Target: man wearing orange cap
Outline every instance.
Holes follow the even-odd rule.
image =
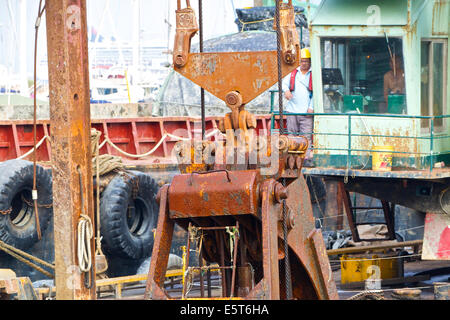
[[[287,129],[288,133],[296,135],[304,135],[308,140],[310,148],[312,146],[313,116],[311,115],[289,115],[289,113],[313,113],[312,83],[311,72],[311,56],[309,48],[303,48],[301,51],[300,67],[295,70],[289,75],[284,78],[282,84],[284,95],[288,102],[285,108]],[[312,150],[308,149],[305,159],[305,166],[309,166],[312,165]]]

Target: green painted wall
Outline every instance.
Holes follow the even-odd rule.
[[[397,37],[403,39],[403,49],[408,115],[420,115],[421,109],[421,81],[419,76],[421,63],[421,40],[439,38],[448,40],[448,32],[445,32],[445,26],[448,26],[448,13],[450,9],[450,5],[447,1],[436,5],[437,1],[412,1],[410,9],[410,14],[405,21],[411,21],[403,25],[356,25],[342,24],[343,20],[354,21],[366,21],[368,12],[359,10],[361,17],[355,17],[355,13],[349,6],[345,17],[340,16],[333,19],[333,13],[318,11],[311,21],[310,30],[310,39],[312,55],[313,85],[315,92],[314,96],[315,112],[319,113],[323,112],[323,91],[321,69],[321,55],[313,53],[321,52],[320,37],[378,37],[383,36],[385,31],[390,37]],[[340,157],[345,160],[348,147],[348,122],[345,116],[315,116],[315,133],[332,133],[341,135],[315,135],[315,147],[331,149],[343,149],[342,151],[332,150],[316,150],[316,159],[321,159],[319,166],[346,166],[345,161],[337,165],[336,157]],[[429,130],[421,130],[420,121],[412,119],[397,119],[366,117],[352,117],[351,125],[353,134],[368,134],[367,129],[371,134],[382,135],[398,135],[423,138],[431,135]],[[397,161],[403,162],[419,168],[427,165],[430,151],[430,140],[426,139],[379,138],[374,142],[381,145],[394,145],[397,151],[410,151],[423,154],[419,156],[400,154],[393,155]],[[450,138],[443,138],[434,141],[433,150],[437,161],[450,153]],[[367,137],[352,137],[352,149],[371,149],[373,142]],[[365,165],[370,156],[370,152],[352,152],[352,157],[361,157],[359,160],[355,158],[353,164]],[[450,84],[449,77],[450,55],[446,55],[448,59],[447,72],[447,108],[444,112],[447,116],[450,112]],[[434,132],[435,136],[450,134],[450,119],[446,119],[444,130]],[[381,5],[392,5],[385,1],[380,0],[369,3]],[[441,11],[437,21],[436,16],[437,5]],[[398,13],[404,15],[403,7]],[[320,15],[327,15],[327,20]],[[330,4],[337,1],[329,0]],[[363,118],[366,124],[361,123]],[[344,1],[349,4],[349,0]]]

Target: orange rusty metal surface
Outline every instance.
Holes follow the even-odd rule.
[[[218,98],[226,102],[226,95],[233,91],[239,92],[242,97],[242,103],[246,104],[264,92],[277,82],[277,55],[276,51],[262,51],[260,52],[232,52],[210,53],[190,53],[187,64],[182,68],[174,67],[174,70],[178,72]],[[297,63],[290,65],[282,63],[282,72],[283,78],[298,66],[298,58]]]
[[[234,171],[219,170],[215,171],[177,175],[173,179],[169,189],[170,195],[169,212],[172,219],[179,218],[217,216],[228,215],[242,215],[246,214],[257,215],[258,201],[259,197],[258,192],[257,185],[260,179],[257,171]]]
[[[188,251],[194,234],[202,229],[200,254],[207,262],[218,263],[222,271],[222,296],[239,296],[249,299],[285,299],[289,296],[281,288],[286,287],[285,266],[280,260],[289,257],[294,299],[337,299],[337,291],[329,270],[331,270],[320,231],[316,231],[309,192],[301,170],[308,143],[305,137],[299,137],[297,141],[283,136],[276,140],[266,139],[267,149],[252,145],[252,131],[256,126],[255,118],[243,109],[246,104],[278,81],[277,51],[258,52],[190,53],[186,48],[195,29],[193,12],[188,10],[183,19],[187,32],[177,27],[181,24],[181,14],[176,23],[179,42],[174,62],[175,70],[225,102],[232,109],[219,124],[218,129],[228,137],[223,145],[236,153],[232,157],[245,156],[243,163],[227,161],[215,163],[223,157],[228,161],[228,155],[217,153],[213,142],[206,141],[180,142],[175,148],[182,174],[175,176],[169,186],[164,186],[158,197],[160,201],[160,213],[145,295],[145,299],[170,299],[165,291],[163,281],[175,222],[189,232]],[[299,40],[296,36],[292,3],[281,5],[280,21],[282,49],[282,76],[286,75],[299,65]],[[249,156],[253,150],[260,156],[270,156],[270,165],[277,164],[275,171],[263,175],[263,165],[250,163]],[[248,284],[248,278],[235,270],[249,264],[254,268],[254,286]],[[226,240],[227,234],[234,225],[238,231],[234,244]],[[283,237],[286,225],[289,229],[287,241],[289,256],[285,257]],[[285,198],[288,211],[287,221],[283,221],[284,202]],[[185,156],[190,156],[191,162],[180,163]],[[288,188],[276,180],[287,179]],[[181,4],[178,0],[178,12]]]
[[[234,109],[246,104],[268,89],[278,81],[278,66],[277,51],[190,53],[190,40],[198,29],[195,15],[187,0],[187,8],[182,9],[179,0],[177,13],[177,28],[174,47],[174,70],[178,72],[218,98],[226,102],[229,107]],[[300,43],[295,24],[294,8],[291,0],[288,4],[284,3],[280,5],[280,38],[282,57],[280,62],[283,77],[299,66],[300,58]]]
[[[86,273],[73,279],[73,285],[67,286],[68,277],[74,277],[66,271],[78,265],[77,258],[77,225],[82,212],[93,221],[92,160],[90,142],[90,101],[86,11],[86,0],[46,0],[46,19],[49,83],[50,115],[52,147],[53,205],[54,215],[55,259],[55,283],[58,288],[57,298],[62,300],[67,299],[81,300],[95,299],[95,281],[91,281],[92,286],[87,289],[84,283]],[[94,261],[94,241],[91,245],[91,260]],[[91,271],[91,278],[95,276],[94,266]],[[80,173],[82,185],[80,183]]]
[[[335,283],[330,272],[330,267],[321,232],[314,227],[314,219],[306,183],[302,176],[292,182],[285,191],[276,180],[270,178],[260,181],[256,187],[257,170],[231,172],[228,179],[225,172],[209,172],[194,178],[192,182],[196,187],[192,188],[189,173],[174,178],[173,185],[162,187],[160,194],[160,213],[146,291],[146,299],[171,299],[164,289],[164,276],[170,249],[174,223],[186,228],[190,225],[207,229],[202,239],[202,255],[207,262],[221,264],[221,260],[230,267],[231,259],[230,246],[225,233],[221,234],[208,229],[239,224],[239,241],[236,262],[238,268],[250,263],[254,269],[254,285],[252,290],[235,287],[234,295],[247,299],[285,299],[284,286],[284,268],[280,261],[283,257],[282,209],[281,200],[286,197],[289,214],[288,244],[291,264],[293,299],[338,299]],[[251,184],[260,195],[254,209],[248,194]],[[232,210],[239,210],[243,207],[251,211],[256,209],[260,214],[245,213],[239,214],[230,214]],[[230,289],[231,277],[225,276],[225,292],[231,293]],[[227,184],[231,184],[227,194],[219,187]],[[183,197],[193,199],[193,203],[183,202]],[[236,273],[236,284],[240,283],[240,273]],[[174,205],[178,213],[175,217],[172,212]],[[236,205],[245,198],[241,205]],[[219,211],[222,215],[214,214]]]
[[[187,61],[187,52],[189,52],[192,38],[199,29],[197,23],[194,10],[190,6],[189,0],[187,0],[187,8],[181,9],[181,2],[182,1],[178,0],[177,4],[176,17],[176,32],[173,53],[173,61],[176,66],[181,67],[185,65]]]

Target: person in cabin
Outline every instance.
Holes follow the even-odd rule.
[[[313,120],[313,100],[311,60],[311,54],[309,48],[303,48],[301,51],[301,55],[300,66],[283,79],[282,84],[282,88],[284,96],[288,101],[285,108],[286,116],[286,128],[289,134],[298,135],[304,135],[308,140],[309,147],[305,159],[304,166],[312,166],[312,152],[311,148],[312,144]],[[289,115],[289,113],[311,113],[311,115]]]
[[[384,101],[388,104],[388,95],[400,95],[405,94],[405,81],[402,60],[398,55],[394,55],[390,61],[390,66],[391,70],[384,74]]]

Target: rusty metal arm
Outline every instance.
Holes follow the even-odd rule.
[[[296,29],[295,24],[295,14],[293,9],[292,0],[289,0],[289,3],[280,3],[280,26],[281,38],[280,40],[281,44],[282,56],[285,63],[291,65],[298,61],[298,53],[300,50],[300,45],[299,36]],[[276,30],[277,21],[275,16],[273,28]]]
[[[187,62],[189,53],[190,53],[191,41],[192,38],[197,32],[199,30],[194,10],[190,6],[189,0],[186,0],[187,7],[181,10],[181,0],[177,0],[176,21],[176,31],[174,47],[173,52],[173,61],[175,66],[179,67],[183,67]]]
[[[198,30],[195,13],[187,0],[187,8],[181,9],[180,0],[176,12],[177,26],[173,52],[174,70],[186,77],[223,101],[234,111],[233,121],[236,128],[238,109],[260,95],[278,81],[277,74],[277,51],[245,52],[226,52],[190,53],[190,47],[191,39]],[[280,9],[280,25],[282,36],[282,54],[284,58],[282,62],[282,75],[286,76],[299,65],[300,45],[295,25],[295,15],[292,0],[287,3],[282,3]]]

